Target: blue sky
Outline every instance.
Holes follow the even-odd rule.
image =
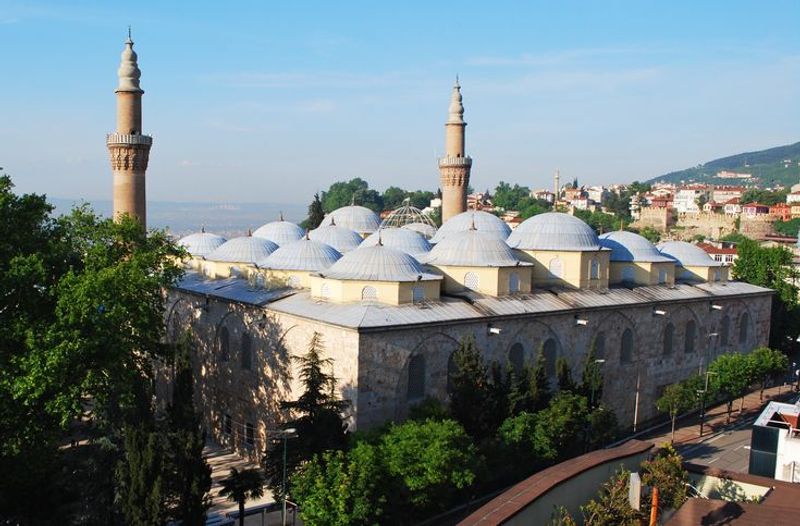
[[[312,193],[338,180],[361,176],[379,190],[391,185],[435,189],[439,182],[435,159],[443,150],[443,128],[453,77],[460,74],[467,122],[467,151],[474,158],[472,182],[476,188],[493,188],[499,180],[548,188],[554,169],[590,184],[645,179],[721,156],[800,141],[800,1],[683,1],[379,2],[70,2],[0,2],[0,165],[13,176],[19,190],[70,198],[109,199],[112,184],[103,135],[114,129],[116,71],[128,24],[132,24],[144,87],[144,129],[155,137],[148,176],[148,199],[192,201],[308,202]]]

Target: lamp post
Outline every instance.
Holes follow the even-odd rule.
[[[282,503],[281,522],[283,526],[286,526],[286,521],[287,485],[287,445],[288,439],[294,438],[298,437],[296,429],[292,428],[268,431],[266,432],[282,440],[283,442],[283,462],[282,485]]]
[[[703,390],[698,390],[698,394],[701,394],[701,410],[700,433],[700,437],[702,437],[704,430],[705,408],[705,397],[707,393],[708,389],[709,379],[710,375],[716,375],[717,373],[710,371],[706,371],[705,376],[705,386]]]

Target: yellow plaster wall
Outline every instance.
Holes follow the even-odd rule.
[[[686,266],[685,269],[692,274],[692,279],[697,281],[712,282],[728,282],[728,267],[716,267],[694,266]],[[715,279],[715,275],[716,271],[719,271],[719,280]]]
[[[575,251],[546,251],[525,250],[516,252],[524,254],[524,259],[534,263],[533,272],[533,282],[536,287],[556,286],[585,289],[589,288],[594,289],[607,288],[609,281],[609,261],[610,251],[579,252]],[[560,259],[562,271],[561,278],[552,277],[549,270],[551,261],[556,258]],[[596,258],[599,262],[599,279],[590,279],[590,267],[591,261]]]
[[[630,267],[634,269],[634,284],[648,286],[659,284],[659,272],[664,269],[667,273],[665,285],[674,285],[675,273],[675,264],[667,262],[610,262],[610,283],[615,284],[623,283],[623,269]]]
[[[464,284],[466,274],[470,272],[478,276],[478,287],[477,292],[488,295],[497,296],[509,293],[509,278],[512,272],[516,272],[519,276],[520,284],[520,292],[530,292],[532,267],[528,266],[510,267],[481,267],[438,265],[434,267],[444,276],[444,291],[455,293],[462,292],[467,289]]]
[[[323,299],[322,293],[322,285],[327,283],[329,294],[325,300],[338,303],[357,302],[362,301],[362,289],[368,285],[377,291],[377,302],[393,305],[398,305],[402,303],[411,303],[413,299],[413,288],[418,285],[424,287],[426,299],[439,300],[439,281],[407,282],[392,282],[349,280],[337,280],[311,275],[309,278],[312,297]]]

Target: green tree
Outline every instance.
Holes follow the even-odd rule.
[[[744,192],[741,198],[742,204],[747,203],[756,202],[762,204],[771,206],[780,203],[785,202],[788,191],[784,190],[773,191],[771,190],[764,190],[756,188],[751,188]]]
[[[221,487],[219,495],[237,503],[239,507],[239,522],[240,526],[244,526],[245,510],[245,504],[247,500],[261,498],[264,493],[264,479],[260,470],[255,468],[239,470],[236,468],[231,468],[229,476],[221,481]]]
[[[500,181],[496,187],[494,192],[493,201],[494,206],[506,210],[520,210],[523,200],[529,199],[530,191],[529,187],[522,187],[516,184],[513,187],[507,183]]]
[[[384,192],[382,196],[384,207],[388,210],[393,210],[401,206],[408,195],[408,192],[398,187],[390,186]]]
[[[788,357],[780,351],[764,347],[759,347],[748,355],[753,378],[760,382],[760,399],[763,400],[763,393],[770,378],[786,371],[788,367]]]
[[[598,363],[597,350],[597,338],[594,338],[584,361],[582,377],[580,388],[580,393],[584,395],[589,401],[589,407],[593,408],[598,406],[602,400],[603,382],[603,378],[601,370],[601,363]]]
[[[611,479],[602,485],[597,499],[593,499],[587,504],[581,507],[585,526],[639,526],[644,519],[643,513],[631,507],[628,500],[630,472],[622,468],[613,475]]]
[[[535,450],[534,441],[536,425],[536,414],[527,412],[520,413],[510,416],[503,422],[498,430],[498,436],[501,442],[509,451],[508,459],[514,459],[514,462],[509,464],[514,471],[522,470],[522,474],[528,469],[533,468],[542,461],[536,457],[540,451]]]
[[[379,212],[383,210],[383,200],[381,194],[374,190],[370,189],[367,182],[359,178],[355,178],[345,182],[341,181],[333,183],[326,192],[322,193],[321,199],[324,211],[329,213],[339,208],[353,204],[355,204],[369,208],[375,212]]]
[[[536,413],[536,419],[533,440],[533,449],[539,457],[554,461],[572,457],[582,452],[589,413],[588,403],[585,397],[571,393],[559,393],[553,398],[548,407]]]
[[[453,357],[455,368],[451,378],[450,410],[454,418],[462,425],[469,435],[479,439],[488,438],[494,434],[496,426],[492,424],[504,416],[493,413],[494,405],[493,393],[488,378],[488,369],[477,347],[473,335],[463,338]]]
[[[659,516],[665,510],[677,510],[687,499],[687,485],[689,481],[688,473],[683,467],[682,458],[671,445],[666,444],[657,450],[651,459],[643,462],[641,466],[642,483],[647,486],[659,488]]]
[[[618,422],[615,414],[610,408],[600,405],[592,409],[590,408],[588,419],[589,423],[588,428],[588,436],[586,440],[587,446],[590,451],[606,445],[614,441],[618,435]]]
[[[648,226],[641,229],[638,233],[652,243],[656,244],[656,243],[660,242],[661,237],[661,233],[654,228],[649,226]]]
[[[558,389],[563,392],[572,392],[576,391],[576,385],[572,377],[571,369],[567,360],[563,357],[559,357],[556,362],[556,373]]]
[[[309,230],[317,229],[324,219],[325,213],[318,191],[317,192],[308,207],[308,215],[301,225],[301,226]]]
[[[747,394],[750,385],[754,379],[751,360],[746,355],[738,353],[722,354],[714,360],[709,366],[711,385],[714,391],[720,393],[727,403],[727,420],[729,424],[733,403],[736,399],[742,397],[742,405],[744,395]]]
[[[773,227],[776,232],[785,236],[797,237],[800,229],[800,218],[795,218],[788,221],[779,220],[773,223]]]
[[[682,413],[691,409],[696,405],[696,395],[692,383],[688,382],[682,382],[668,385],[661,396],[656,402],[656,406],[659,412],[663,413],[669,416],[671,420],[671,441],[674,441],[675,429],[677,417]]]
[[[528,391],[527,395],[528,399],[527,406],[528,410],[535,412],[542,410],[548,405],[551,399],[550,384],[547,373],[546,360],[544,356],[543,346],[541,346],[537,354],[536,359],[528,374]]]
[[[410,194],[411,205],[419,209],[423,209],[429,206],[431,201],[435,196],[433,192],[429,191],[421,190],[417,190]]]

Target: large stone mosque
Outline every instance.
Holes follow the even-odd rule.
[[[382,223],[374,212],[354,204],[329,213],[320,227],[307,233],[289,221],[271,221],[246,236],[226,239],[205,231],[179,239],[189,254],[186,277],[168,294],[167,329],[171,337],[190,331],[194,352],[198,404],[211,437],[246,452],[265,448],[267,430],[281,424],[280,401],[297,398],[301,389],[293,356],[305,354],[314,335],[319,336],[325,358],[331,358],[340,396],[352,402],[347,416],[351,429],[362,429],[405,417],[411,407],[429,396],[447,402],[448,377],[453,371],[452,355],[463,338],[472,334],[487,360],[518,369],[542,351],[552,379],[558,357],[566,358],[578,378],[589,347],[594,346],[604,374],[603,401],[615,411],[623,426],[634,426],[656,416],[655,401],[664,387],[696,373],[722,352],[746,352],[769,341],[771,290],[728,280],[728,270],[691,243],[669,242],[656,246],[637,234],[621,231],[598,236],[587,224],[565,213],[544,213],[523,221],[514,231],[493,214],[465,209],[472,161],[465,153],[465,126],[459,82],[453,87],[446,124],[446,154],[439,161],[443,225],[438,230],[407,205]],[[117,131],[107,136],[114,175],[114,211],[145,219],[145,173],[152,139],[142,134],[140,73],[132,41],[127,40],[119,73]]]

